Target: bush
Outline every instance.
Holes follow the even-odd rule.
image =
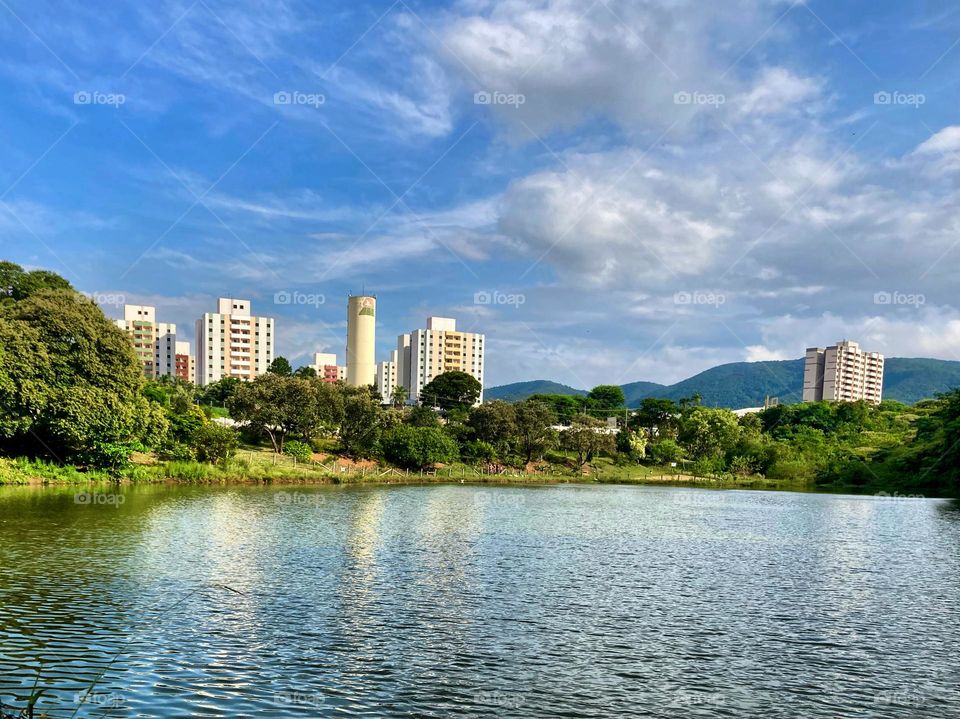
[[[239,444],[236,432],[230,428],[222,426],[214,422],[209,422],[195,431],[192,440],[193,447],[200,462],[215,463],[225,461],[234,455]]]
[[[289,440],[284,444],[283,453],[286,455],[291,456],[299,460],[309,460],[312,456],[312,450],[311,446],[303,442],[293,440]]]
[[[381,445],[385,458],[396,465],[407,468],[422,468],[438,463],[446,463],[456,460],[458,453],[456,444],[442,429],[426,427],[412,427],[408,425],[400,425],[385,431],[381,439]]]
[[[189,462],[197,459],[195,450],[190,445],[180,442],[169,442],[158,448],[157,455],[161,460],[168,461]]]
[[[496,450],[494,446],[487,442],[479,440],[474,440],[465,443],[461,449],[461,453],[464,458],[476,462],[488,462],[493,460],[496,456]]]

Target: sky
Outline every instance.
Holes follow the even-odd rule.
[[[953,2],[723,0],[466,0],[462,2],[187,0],[119,4],[0,1],[0,258],[60,273],[118,318],[124,302],[156,305],[159,320],[177,322],[179,337],[193,340],[193,322],[222,296],[252,299],[254,313],[277,317],[278,351],[297,366],[319,351],[344,353],[347,293],[378,295],[377,359],[386,359],[399,333],[425,326],[427,315],[455,316],[461,329],[487,334],[486,385],[547,378],[577,387],[644,380],[671,383],[723,362],[798,358],[806,348],[848,338],[887,355],[960,359],[960,6]]]

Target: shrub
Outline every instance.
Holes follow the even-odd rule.
[[[192,444],[199,461],[213,463],[221,462],[233,456],[237,450],[238,444],[237,432],[214,422],[209,422],[196,430],[193,435]]]
[[[312,454],[312,450],[311,446],[303,442],[293,440],[289,440],[284,444],[283,453],[286,455],[291,456],[299,460],[307,460],[311,458]]]
[[[168,442],[159,448],[157,452],[159,459],[166,461],[174,461],[187,462],[196,460],[196,452],[191,446],[182,442]]]
[[[423,468],[434,464],[454,461],[458,455],[456,443],[440,428],[412,427],[408,425],[400,425],[385,431],[380,442],[385,458],[398,466],[409,468]]]

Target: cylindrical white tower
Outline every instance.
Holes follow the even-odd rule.
[[[371,385],[376,383],[375,345],[375,326],[376,298],[372,296],[349,296],[348,303],[346,362],[347,369],[346,380],[347,384],[353,386]]]

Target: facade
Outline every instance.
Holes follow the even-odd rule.
[[[336,354],[330,353],[314,353],[313,363],[309,365],[317,374],[317,376],[325,382],[332,383],[339,381],[345,381],[346,375],[346,367],[337,365],[336,358]]]
[[[385,404],[392,403],[392,397],[395,387],[399,384],[397,371],[398,361],[398,350],[393,350],[390,361],[383,361],[377,364],[376,383],[376,388]]]
[[[171,323],[157,323],[155,307],[140,305],[124,305],[124,320],[113,320],[116,325],[127,333],[143,366],[145,376],[150,379],[155,379],[161,376],[176,376],[176,325]]]
[[[190,350],[190,343],[186,341],[176,341],[175,346],[175,377],[194,383],[196,373],[195,364],[195,360]]]
[[[374,385],[376,381],[375,342],[376,298],[372,296],[361,295],[348,297],[346,364],[346,381],[348,385],[355,386]]]
[[[217,312],[204,314],[202,318],[196,321],[196,383],[201,386],[216,382],[225,377],[234,377],[247,382],[266,372],[274,358],[275,348],[275,319],[268,317],[251,316],[251,301],[243,299],[219,298]]]
[[[880,353],[862,351],[857,342],[846,340],[827,348],[807,348],[805,357],[803,401],[855,401],[864,400],[877,405],[882,401],[884,358]]]
[[[398,379],[397,383],[407,389],[410,401],[418,402],[422,388],[440,373],[454,370],[468,373],[484,385],[484,334],[457,331],[455,318],[429,317],[426,327],[398,337],[396,365]],[[479,402],[483,401],[482,390]]]

